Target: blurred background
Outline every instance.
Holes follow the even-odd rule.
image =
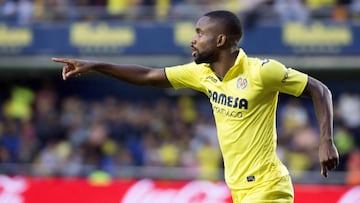
[[[61,77],[61,64],[51,63],[51,57],[71,57],[100,60],[117,63],[131,63],[147,65],[158,68],[191,62],[190,41],[194,33],[194,23],[205,12],[216,9],[225,9],[233,11],[243,20],[244,36],[240,45],[251,56],[276,59],[287,65],[315,77],[324,83],[332,90],[334,107],[334,138],[340,154],[340,165],[327,179],[321,178],[318,160],[318,130],[311,100],[281,95],[278,107],[278,154],[289,169],[295,184],[327,184],[349,186],[360,184],[360,0],[150,0],[0,0],[0,173],[7,176],[78,178],[98,177],[116,179],[198,180],[223,181],[223,168],[211,108],[206,96],[189,90],[176,91],[135,86],[95,73],[63,81]]]

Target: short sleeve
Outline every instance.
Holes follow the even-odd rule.
[[[196,65],[195,63],[190,63],[188,64],[176,66],[168,67],[165,68],[165,71],[167,78],[173,87],[173,88],[177,89],[184,88],[189,88],[204,92],[204,87],[202,86],[200,81],[201,73],[201,67]]]
[[[285,67],[283,64],[275,60],[265,60],[261,65],[260,70],[259,68],[261,80],[265,89],[277,91],[295,96],[300,96],[304,90],[306,86],[308,79],[308,75],[294,69]]]

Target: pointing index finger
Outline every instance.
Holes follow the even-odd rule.
[[[326,166],[325,165],[321,165],[321,174],[325,177],[327,178],[328,175]]]
[[[71,59],[63,58],[58,58],[54,57],[53,56],[52,61],[56,62],[65,63],[70,63],[73,61]]]

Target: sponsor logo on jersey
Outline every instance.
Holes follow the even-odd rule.
[[[289,76],[289,69],[287,69],[284,75],[282,80],[280,81],[283,83],[285,83]]]
[[[206,80],[209,80],[213,82],[214,83],[216,83],[218,80],[214,77],[210,75],[206,77]]]
[[[215,91],[208,90],[210,101],[213,103],[220,104],[228,107],[240,109],[248,109],[248,100],[244,98],[234,97],[236,96],[227,95],[223,93],[219,93]]]
[[[271,60],[267,59],[264,59],[262,62],[261,66],[262,66],[269,62]]]

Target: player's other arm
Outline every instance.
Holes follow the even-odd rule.
[[[125,82],[137,85],[143,85],[161,87],[165,88],[172,87],[166,76],[164,69],[157,69],[138,65],[126,64],[115,64],[98,61],[83,60],[63,58],[51,58],[55,62],[59,62],[64,64],[62,71],[62,76],[64,80],[70,77],[76,76],[80,76],[81,74],[93,71],[99,72],[116,78]]]
[[[309,76],[307,85],[305,89],[302,94],[302,96],[309,97],[312,99],[319,126],[320,134],[319,156],[321,167],[321,174],[327,178],[327,171],[334,169],[338,165],[339,161],[339,157],[338,152],[334,144],[333,139],[333,112],[332,95],[329,89],[324,84],[317,80]]]

